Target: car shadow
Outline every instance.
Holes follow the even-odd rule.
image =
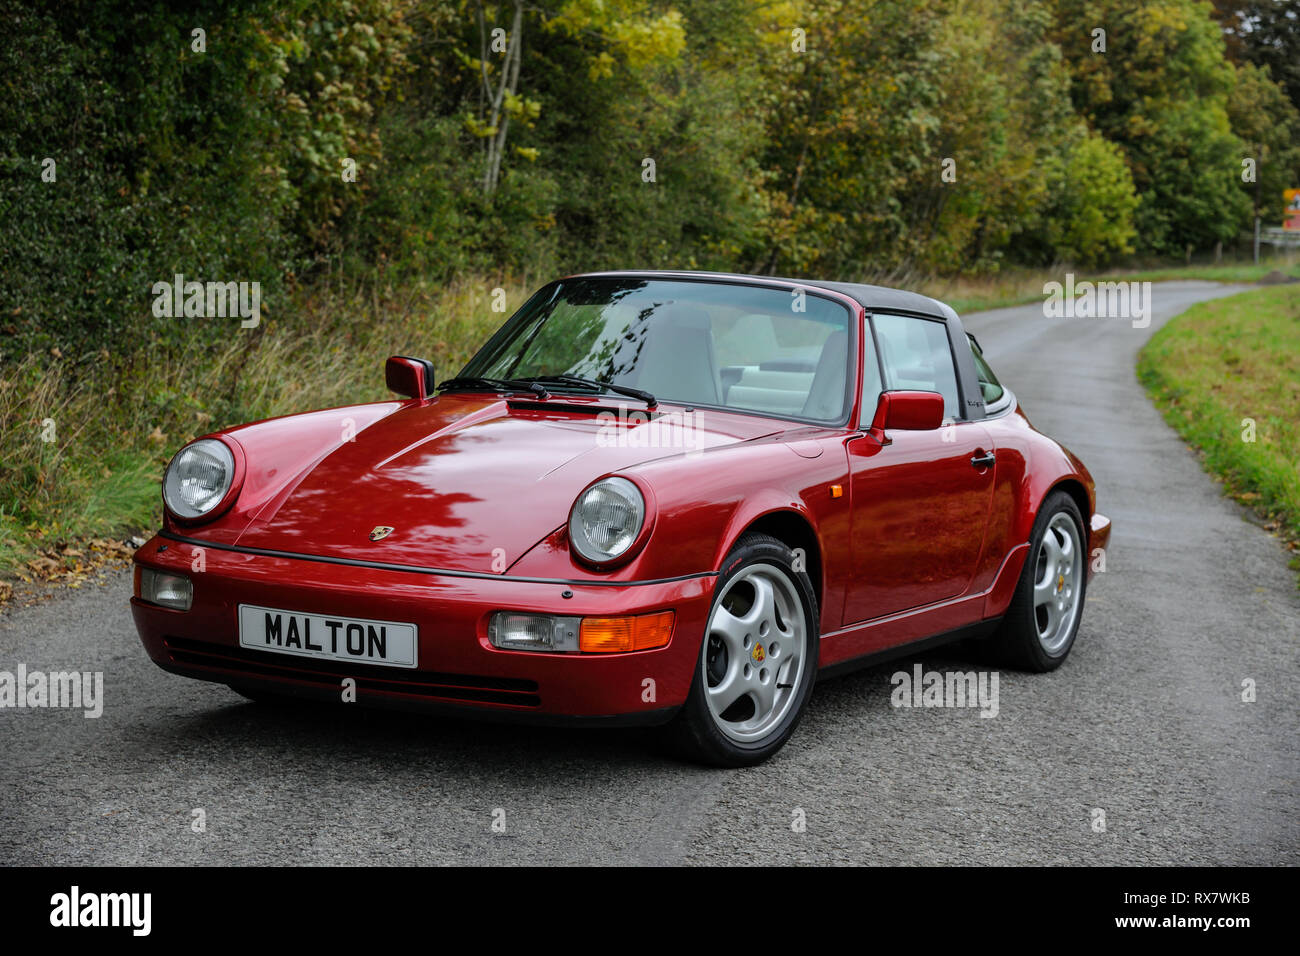
[[[326,761],[335,764],[355,759],[372,763],[378,758],[460,765],[487,771],[505,771],[525,760],[534,767],[586,764],[645,764],[647,759],[668,764],[674,762],[651,728],[578,728],[552,727],[469,719],[447,714],[425,714],[360,705],[299,700],[271,703],[246,701],[231,691],[228,704],[160,721],[147,729],[151,748],[191,750],[195,740],[221,741],[221,750],[235,758],[271,758],[291,747],[296,757]]]
[[[227,761],[271,759],[291,751],[294,758],[337,765],[353,761],[369,766],[387,760],[488,773],[507,773],[525,764],[534,770],[568,770],[599,766],[607,769],[656,767],[728,772],[683,762],[666,746],[659,728],[612,728],[540,726],[336,703],[293,699],[274,703],[249,701],[228,690],[229,701],[178,716],[173,712],[139,727],[143,758],[147,752],[193,750],[195,741],[220,742],[218,750]],[[967,670],[987,666],[960,644],[856,670],[818,681],[799,735],[848,711],[864,717],[890,709],[891,675],[919,663],[927,670]],[[774,759],[788,759],[793,753],[785,749]]]
[[[810,703],[809,720],[815,720],[817,711],[839,710],[848,707],[866,714],[891,707],[890,700],[894,687],[891,677],[900,671],[911,673],[915,665],[921,664],[923,671],[1001,671],[1002,667],[992,662],[978,641],[967,640],[896,658],[883,663],[873,664],[826,678],[819,678]]]

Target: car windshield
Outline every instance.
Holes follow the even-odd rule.
[[[723,282],[622,277],[585,277],[555,282],[530,299],[466,366],[459,378],[519,381],[546,379],[548,391],[581,387],[574,383],[554,383],[555,376],[571,376],[642,390],[662,402],[727,408],[822,422],[840,422],[847,413],[850,376],[850,312],[844,304],[808,289],[775,288]]]

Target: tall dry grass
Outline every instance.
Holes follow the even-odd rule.
[[[61,355],[30,355],[4,366],[0,384],[0,574],[18,571],[35,551],[79,538],[134,533],[155,526],[160,517],[158,484],[169,456],[188,440],[220,427],[289,413],[386,398],[382,363],[389,354],[409,354],[433,359],[440,379],[454,374],[507,315],[493,309],[495,288],[504,289],[506,314],[518,307],[532,290],[528,279],[465,278],[445,286],[417,285],[397,290],[322,284],[296,298],[282,313],[267,311],[259,328],[246,330],[230,319],[185,320],[231,323],[230,331],[215,345],[163,346],[155,342],[112,356],[106,353],[72,362]]]

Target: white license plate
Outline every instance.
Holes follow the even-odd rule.
[[[239,644],[245,648],[306,657],[410,668],[417,666],[418,629],[414,624],[302,613],[241,604],[239,608]]]

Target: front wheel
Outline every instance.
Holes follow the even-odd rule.
[[[695,673],[686,703],[667,730],[681,752],[692,759],[717,766],[736,767],[760,763],[781,748],[793,733],[816,680],[819,634],[816,597],[800,556],[777,538],[756,533],[743,536],[724,563],[719,578]]]

